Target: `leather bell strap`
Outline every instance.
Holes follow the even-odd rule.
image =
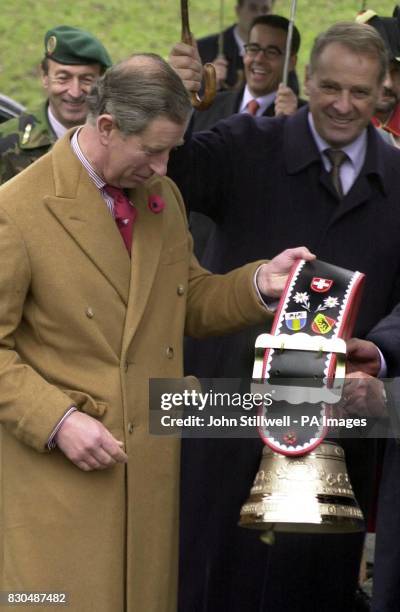
[[[360,301],[362,287],[365,279],[364,274],[347,270],[318,260],[311,262],[301,260],[293,266],[277,310],[270,334],[263,334],[257,338],[252,391],[271,389],[272,405],[263,408],[263,416],[268,420],[260,425],[260,434],[265,443],[275,451],[288,455],[300,455],[311,451],[322,442],[328,432],[323,423],[326,405],[336,403],[340,397],[335,386],[335,376],[340,389],[345,375],[344,365],[346,346],[344,341],[351,337]],[[316,416],[319,424],[312,420],[309,428],[301,424],[301,415]],[[276,425],[277,417],[283,413],[287,418]]]

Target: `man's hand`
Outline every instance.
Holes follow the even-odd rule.
[[[380,354],[375,344],[369,341],[352,338],[347,343],[346,367],[346,371],[350,373],[354,372],[361,371],[372,376],[377,376],[381,367],[381,361]]]
[[[82,470],[87,471],[105,469],[119,463],[127,463],[127,456],[123,450],[123,442],[117,440],[112,435],[100,422],[86,414],[77,411],[72,413],[65,419],[55,437],[55,441],[60,450],[64,453],[69,460]]]
[[[302,259],[309,261],[315,260],[316,256],[309,251],[306,247],[295,247],[297,248],[287,249],[278,255],[269,262],[259,267],[256,280],[259,291],[264,295],[274,298],[280,297],[285,287],[288,275],[292,266],[297,260]]]
[[[202,75],[203,70],[201,60],[196,47],[183,43],[177,43],[172,49],[169,56],[169,62],[171,66],[181,78],[186,88],[189,92],[197,92],[201,89]]]
[[[371,417],[378,418],[387,416],[386,403],[386,398],[382,381],[363,372],[358,371],[346,375],[346,378],[344,383],[342,399],[338,404],[333,406],[334,416],[343,417],[351,416],[362,417]]]
[[[281,83],[278,88],[277,93],[275,100],[275,115],[290,115],[294,114],[297,110],[298,106],[298,101],[297,97],[291,88]]]

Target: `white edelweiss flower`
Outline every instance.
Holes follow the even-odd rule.
[[[294,296],[294,298],[293,298],[296,303],[305,303],[309,301],[309,296],[307,292],[297,292]]]
[[[337,297],[328,297],[324,299],[324,304],[326,308],[331,308],[336,307],[339,305],[339,301]]]

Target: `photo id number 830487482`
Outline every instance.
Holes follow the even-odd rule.
[[[62,592],[49,592],[41,591],[43,592],[25,591],[4,591],[0,593],[0,606],[15,606],[22,605],[41,606],[68,605],[68,598],[66,593]]]

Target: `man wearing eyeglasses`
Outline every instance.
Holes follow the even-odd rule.
[[[67,26],[59,26],[47,31],[44,40],[45,54],[41,64],[42,84],[47,94],[47,101],[32,113],[25,113],[18,117],[2,124],[0,132],[0,183],[3,183],[20,172],[47,152],[58,138],[64,135],[67,129],[83,124],[86,119],[87,109],[86,98],[95,80],[112,64],[109,54],[99,40],[89,33],[78,28]]]
[[[291,88],[281,83],[282,79],[285,56],[286,43],[289,21],[284,17],[277,15],[262,15],[255,18],[250,27],[248,42],[244,46],[244,54],[243,59],[245,78],[245,83],[239,91],[230,90],[218,92],[210,108],[205,111],[195,111],[193,118],[193,131],[199,131],[209,129],[219,120],[226,118],[236,113],[246,113],[257,116],[291,115],[305,102],[298,98]],[[205,250],[210,235],[213,230],[213,224],[210,218],[198,212],[191,212],[189,216],[190,224],[190,229],[194,239],[194,247],[196,256],[201,259]],[[296,65],[301,40],[299,30],[294,26],[289,66],[289,70],[293,71]]]
[[[277,15],[263,15],[256,18],[251,25],[248,42],[244,46],[244,55],[243,59],[245,76],[245,84],[239,92],[233,91],[226,91],[218,93],[211,107],[205,112],[195,112],[194,121],[194,131],[211,128],[217,121],[238,112],[250,114],[254,116],[272,116],[282,114],[290,115],[296,111],[298,106],[298,98],[290,87],[281,84],[283,72],[287,34],[290,22],[284,17]],[[296,67],[297,56],[300,46],[300,33],[294,25],[289,67],[291,71]]]

